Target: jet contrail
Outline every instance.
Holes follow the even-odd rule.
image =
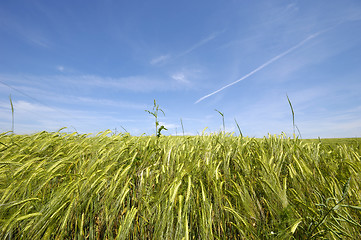
[[[204,96],[196,101],[194,104],[196,104],[209,97],[233,85],[247,78],[261,70],[272,63],[281,58],[300,47],[310,40],[316,37],[320,34],[328,30],[330,29],[328,29],[326,30],[324,30],[311,35],[296,45],[292,47],[284,52],[276,56],[260,66],[252,71],[241,78],[217,90],[209,94]]]

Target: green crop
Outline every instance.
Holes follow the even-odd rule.
[[[155,98],[154,101],[154,103],[152,111],[148,110],[144,110],[155,118],[155,135],[159,138],[161,135],[161,131],[163,130],[167,130],[164,125],[159,126],[160,124],[158,120],[158,115],[159,111],[163,113],[164,117],[165,115],[164,111],[159,107],[159,106],[156,102]]]
[[[290,139],[285,136],[269,136],[262,139],[236,137],[229,133],[209,134],[194,136],[145,136],[137,137],[126,134],[112,134],[108,130],[95,136],[54,132],[42,132],[30,135],[0,134],[0,239],[7,239],[355,239],[361,235],[361,153],[359,141],[353,144],[330,144],[317,140]]]
[[[11,94],[9,97],[11,109],[12,115],[12,127],[11,130],[13,134],[14,132],[14,110],[13,103],[11,98]]]

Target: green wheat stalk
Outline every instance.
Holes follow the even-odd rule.
[[[14,132],[14,109],[12,100],[11,95],[9,95],[10,105],[11,105],[12,119],[12,127],[11,130],[13,134]]]

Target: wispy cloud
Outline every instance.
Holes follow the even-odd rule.
[[[87,97],[77,97],[74,101],[82,103],[95,105],[102,106],[108,106],[118,108],[136,109],[143,110],[147,108],[147,105],[143,104],[139,104],[131,102],[123,101],[116,101],[108,99],[91,98]]]
[[[25,101],[19,100],[21,101],[14,101],[14,110],[15,108],[17,112],[41,112],[52,113],[57,112],[57,110],[53,108],[46,106],[38,104],[36,104]]]
[[[357,113],[350,113],[348,109],[345,111],[338,111],[331,113],[333,114],[322,113],[317,116],[309,117],[309,119],[305,119],[297,124],[300,129],[302,135],[304,135],[310,138],[315,138],[320,136],[325,137],[333,138],[334,137],[361,137],[361,127],[360,116],[359,112]],[[327,116],[321,116],[325,114]],[[322,121],[319,121],[321,117]]]
[[[182,84],[190,84],[190,82],[186,77],[184,73],[180,72],[178,73],[176,73],[171,76],[172,78],[173,79]]]
[[[173,129],[174,129],[181,127],[177,124],[171,123],[162,122],[159,122],[160,125],[164,125],[168,130]]]
[[[14,91],[21,90],[26,96],[26,92],[22,91],[25,87],[32,88],[38,91],[39,89],[54,90],[61,89],[61,88],[81,91],[85,89],[91,90],[104,89],[108,89],[112,91],[116,91],[129,90],[135,92],[169,91],[178,90],[182,87],[179,82],[173,81],[172,83],[166,75],[138,75],[123,77],[111,77],[95,75],[81,75],[76,74],[56,75],[39,76],[35,75],[0,75],[0,84],[13,88],[15,87]],[[51,85],[42,83],[51,82]],[[63,70],[67,72],[67,67]],[[59,66],[59,72],[62,68]],[[38,87],[35,89],[34,86]],[[188,86],[182,86],[185,87],[190,87]]]
[[[54,130],[63,126],[68,125],[69,121],[69,111],[64,115],[64,110],[58,111],[60,110],[56,109],[36,103],[32,103],[28,101],[19,100],[17,101],[13,101],[15,112],[15,131],[20,132],[28,132],[33,131],[38,129],[47,130]],[[7,129],[9,125],[8,120],[10,116],[9,103],[5,101],[0,101],[0,108],[8,109],[8,112],[2,111],[0,115],[1,128]],[[44,121],[51,122],[51,124],[44,125]]]
[[[155,65],[160,64],[164,62],[170,58],[170,55],[168,54],[166,55],[162,55],[158,57],[152,59],[150,62],[151,65]]]
[[[55,131],[63,127],[67,127],[71,128],[71,131],[88,132],[96,132],[104,130],[108,128],[119,126],[125,122],[137,122],[137,119],[129,119],[119,118],[118,113],[106,112],[100,112],[95,109],[83,110],[70,109],[66,108],[56,109],[36,103],[34,103],[27,101],[20,100],[18,101],[13,101],[15,112],[15,132],[20,134],[23,133],[32,133],[38,131]],[[11,110],[8,102],[0,100],[0,124],[0,128],[2,131],[11,129]],[[87,99],[92,103],[95,102],[91,99]],[[86,99],[81,99],[86,101]]]
[[[1,17],[0,21],[2,21],[2,27],[6,28],[10,31],[16,34],[22,40],[32,45],[43,48],[50,48],[52,44],[51,43],[51,42],[45,34],[43,30],[38,26],[31,26],[25,22],[21,22],[21,21],[18,16],[8,11],[5,11],[1,9],[0,12]]]
[[[100,79],[102,78],[91,79],[93,81],[98,81],[89,83],[90,80],[86,78],[74,78],[70,76],[51,76],[47,77],[25,76],[9,76],[4,77],[0,75],[0,91],[5,97],[12,93],[13,101],[21,99],[27,100],[22,102],[17,102],[16,109],[17,112],[24,110],[25,112],[27,110],[33,112],[40,110],[57,112],[68,118],[74,118],[74,116],[68,113],[70,109],[83,108],[90,109],[100,109],[108,114],[113,114],[108,111],[123,109],[135,109],[142,110],[147,108],[147,106],[137,101],[123,100],[118,98],[116,99],[110,99],[107,95],[105,96],[96,93],[100,86],[108,84]],[[45,84],[39,85],[37,81],[44,82],[56,82],[56,86]],[[78,91],[85,88],[87,89],[87,94]],[[64,106],[66,110],[56,107],[61,105]],[[58,92],[58,89],[64,89],[64,91]],[[109,88],[114,88],[113,84],[112,86],[106,86]],[[26,102],[31,105],[26,106]],[[6,83],[7,82],[11,83],[11,85]],[[49,114],[43,114],[46,116]],[[3,97],[2,99],[7,99]],[[8,107],[6,104],[4,106]]]
[[[25,36],[28,41],[33,44],[39,47],[46,48],[50,48],[51,44],[50,42],[43,34],[34,32],[31,32]]]
[[[180,54],[179,53],[178,57],[181,57],[190,53],[200,47],[204,45],[218,36],[221,32],[216,32],[218,33],[213,33],[208,36],[195,44],[191,47]]]
[[[56,65],[56,69],[61,72],[64,72],[65,68],[65,67],[61,65],[58,65],[57,67]]]
[[[305,44],[312,39],[313,39],[322,33],[329,30],[330,29],[326,29],[318,32],[309,36],[300,42],[296,45],[276,56],[271,59],[258,67],[249,73],[245,75],[239,79],[215,91],[198,99],[195,103],[196,104],[213,95],[237,83],[251,76],[266,67],[274,62],[290,53],[299,48]]]
[[[179,54],[172,57],[170,54],[161,55],[154,58],[150,61],[150,64],[153,65],[157,65],[168,62],[168,61],[182,57],[192,52],[211,41],[224,31],[219,31],[221,32],[215,32],[210,34],[210,35],[196,43],[192,46],[180,53]]]
[[[155,91],[174,90],[179,87],[174,84],[170,84],[168,80],[164,77],[150,76],[143,75],[137,76],[121,77],[117,78],[96,76],[92,75],[85,75],[80,77],[82,83],[86,86],[94,86],[99,87],[104,89],[121,90],[128,90],[136,92],[148,92]]]

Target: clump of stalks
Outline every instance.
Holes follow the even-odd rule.
[[[158,113],[161,112],[162,112],[165,117],[165,113],[164,112],[159,106],[156,102],[155,98],[154,100],[154,103],[152,111],[148,110],[144,110],[147,112],[155,118],[155,135],[159,138],[161,135],[161,131],[163,130],[167,130],[164,125],[159,126],[160,124],[158,120]]]
[[[279,136],[269,136],[262,139],[236,137],[229,133],[208,134],[181,137],[169,136],[158,138],[147,136],[136,137],[129,134],[112,134],[108,130],[95,136],[54,132],[45,132],[29,135],[0,134],[0,239],[7,239],[354,239],[361,234],[361,174],[361,149],[348,145],[327,145],[320,141],[305,141]]]

